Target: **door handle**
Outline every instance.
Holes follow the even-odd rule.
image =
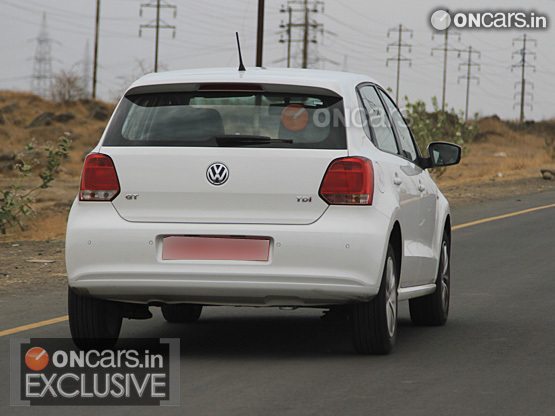
[[[420,192],[424,192],[426,189],[424,185],[420,183],[418,187],[418,189]]]
[[[402,184],[402,180],[396,172],[394,176],[393,183],[396,185],[400,185]]]

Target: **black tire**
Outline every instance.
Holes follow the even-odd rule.
[[[196,322],[200,317],[202,310],[202,305],[190,304],[166,304],[161,306],[163,316],[167,322],[172,323],[189,323]]]
[[[82,349],[96,349],[109,348],[113,347],[116,343],[120,333],[122,321],[121,309],[117,303],[95,298],[80,295],[76,293],[70,288],[68,288],[68,310],[70,330],[73,341],[76,346]]]
[[[352,310],[352,322],[353,342],[355,350],[359,353],[364,354],[387,354],[391,352],[395,343],[397,334],[397,318],[398,306],[397,289],[399,278],[399,270],[397,257],[393,248],[389,243],[382,277],[379,292],[371,301],[354,304]]]
[[[436,282],[436,289],[434,293],[418,298],[410,299],[409,304],[410,314],[413,324],[421,326],[441,326],[445,324],[448,318],[450,298],[450,242],[449,233],[445,230],[442,238],[440,258]]]

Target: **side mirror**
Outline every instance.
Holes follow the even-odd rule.
[[[462,150],[460,146],[454,144],[443,142],[433,142],[429,144],[428,149],[429,157],[426,164],[426,167],[441,167],[455,165],[459,163],[461,159]]]

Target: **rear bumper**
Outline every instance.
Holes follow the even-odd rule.
[[[378,292],[389,231],[389,219],[372,207],[353,207],[331,206],[317,222],[307,225],[154,223],[134,223],[122,219],[111,204],[75,201],[69,217],[66,240],[66,262],[69,285],[81,293],[108,299],[144,303],[156,303],[186,302],[213,305],[299,306],[338,304],[369,299]],[[167,235],[239,235],[271,237],[270,255],[268,262],[252,261],[216,261],[162,260],[162,238]]]

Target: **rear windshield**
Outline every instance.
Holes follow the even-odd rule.
[[[343,103],[341,97],[292,93],[258,91],[254,92],[244,91],[237,92],[196,91],[192,92],[171,92],[138,94],[126,96],[118,107],[102,146],[171,146],[194,147],[259,147],[327,149],[346,149]]]

